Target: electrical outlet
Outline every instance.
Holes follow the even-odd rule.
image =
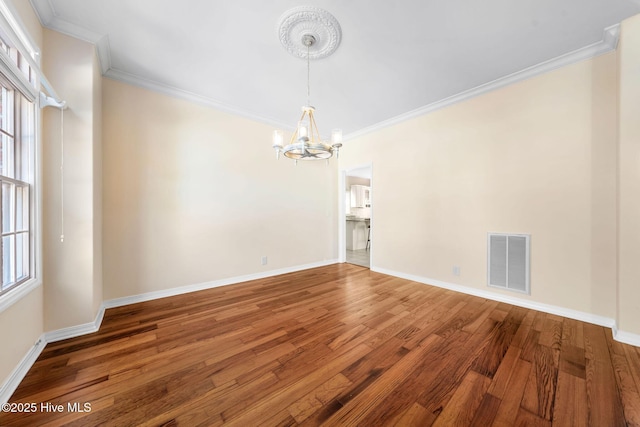
[[[460,276],[460,267],[455,265],[454,264],[452,271],[455,276]]]
[[[261,264],[263,265],[267,265],[268,261],[268,260],[267,256],[262,256],[261,260]]]

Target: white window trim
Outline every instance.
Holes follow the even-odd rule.
[[[44,82],[49,93],[58,98],[48,83],[39,67],[39,51],[25,31],[12,6],[4,1],[0,0],[0,22],[11,41],[23,55],[36,74],[36,86],[32,86],[5,52],[0,51],[0,60],[12,72],[13,76],[7,76],[14,85],[35,105],[34,117],[35,139],[33,155],[34,163],[32,180],[33,198],[33,207],[31,211],[32,226],[30,228],[32,237],[31,242],[33,250],[31,264],[32,277],[23,283],[8,291],[0,296],[0,314],[42,285],[42,257],[43,253],[42,218],[42,165],[40,156],[42,144],[41,119],[41,113],[37,88]]]
[[[0,16],[4,21],[6,23],[5,28],[11,28],[13,34],[10,34],[11,40],[23,53],[28,53],[32,59],[39,56],[39,50],[36,46],[31,37],[23,30],[24,26],[19,18],[15,9],[11,3],[7,3],[3,0],[0,0]],[[39,65],[34,63],[29,65]]]

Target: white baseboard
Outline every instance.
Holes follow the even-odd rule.
[[[0,405],[7,403],[21,382],[33,365],[46,345],[44,333],[27,353],[5,381],[0,388]]]
[[[98,331],[104,316],[105,309],[105,305],[103,302],[98,312],[94,321],[92,322],[74,326],[47,332],[44,335],[46,343],[51,343],[88,334]]]
[[[571,309],[537,302],[524,300],[520,298],[500,294],[487,290],[478,289],[419,276],[399,272],[382,268],[372,268],[373,271],[417,282],[483,298],[543,312],[573,319],[611,328],[615,331],[616,324],[614,319],[589,313]],[[617,338],[614,332],[614,338],[619,341],[625,342]],[[626,338],[626,333],[618,331],[618,335],[623,333]],[[631,342],[626,342],[635,345],[639,345]],[[636,336],[637,340],[640,336]]]
[[[10,398],[44,349],[47,344],[95,332],[99,329],[105,312],[105,306],[103,302],[93,322],[43,333],[31,349],[30,349],[0,388],[0,405],[8,402]]]
[[[223,279],[151,292],[108,300],[103,302],[93,323],[91,322],[44,333],[46,343],[51,343],[92,333],[98,331],[104,316],[106,309],[173,296],[180,295],[192,292],[223,286],[290,273],[337,263],[337,259],[290,267]]]
[[[102,304],[106,308],[112,308],[147,301],[194,292],[207,289],[250,281],[314,268],[335,264],[339,262],[337,259],[330,260],[273,270],[241,276],[237,276],[229,278],[173,288],[141,294],[107,300]]]

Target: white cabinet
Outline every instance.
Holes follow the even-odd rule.
[[[370,207],[371,201],[371,190],[369,186],[357,185],[351,185],[351,207],[359,208]]]

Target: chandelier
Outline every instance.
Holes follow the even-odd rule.
[[[273,135],[273,147],[276,152],[276,159],[282,154],[286,157],[292,159],[297,163],[298,160],[316,160],[329,159],[335,153],[337,158],[342,144],[342,132],[339,128],[332,130],[330,142],[323,141],[315,120],[315,108],[310,105],[310,70],[311,48],[314,47],[314,58],[326,57],[336,49],[339,43],[341,34],[339,25],[333,16],[321,9],[303,6],[291,10],[282,16],[279,28],[281,42],[290,53],[299,57],[306,52],[307,68],[307,105],[302,107],[302,112],[295,129],[288,143],[284,145],[284,134],[282,130],[274,130]],[[298,38],[297,44],[293,39]]]

